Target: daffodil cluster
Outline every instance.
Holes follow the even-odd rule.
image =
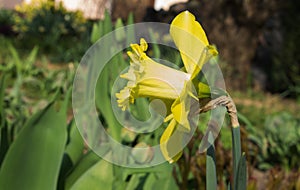
[[[209,45],[206,35],[202,27],[195,19],[194,15],[187,11],[185,11],[176,16],[172,22],[170,28],[170,33],[179,51],[184,64],[184,70],[178,70],[161,64],[156,62],[146,55],[146,52],[148,47],[147,42],[143,39],[140,40],[140,44],[131,44],[132,51],[127,52],[130,59],[130,68],[126,74],[121,75],[121,77],[128,80],[127,84],[120,92],[116,94],[118,105],[124,110],[128,108],[130,104],[134,103],[134,100],[139,97],[143,97],[156,98],[164,100],[169,100],[172,102],[169,115],[165,118],[165,122],[170,122],[161,137],[160,142],[161,151],[166,159],[171,163],[177,161],[180,157],[183,151],[176,151],[176,148],[171,148],[177,145],[170,141],[172,135],[178,130],[188,133],[191,129],[190,123],[188,118],[190,111],[191,101],[198,101],[199,95],[193,90],[196,78],[205,63],[213,56],[217,55],[217,51],[213,46]],[[178,142],[182,139],[177,139]]]

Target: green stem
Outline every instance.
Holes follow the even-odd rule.
[[[242,189],[246,188],[246,173],[245,175],[246,167],[246,160],[244,155],[242,160],[241,157],[241,145],[240,130],[240,126],[238,120],[236,107],[233,101],[229,95],[227,96],[221,96],[217,98],[210,101],[202,107],[199,109],[197,113],[201,113],[206,112],[212,109],[216,108],[216,106],[225,106],[230,117],[231,124],[232,128],[232,144],[233,152],[232,150],[233,158],[233,175],[234,177],[233,182],[235,190],[241,190],[237,188],[239,187],[243,187]],[[238,176],[240,172],[241,176]]]
[[[239,126],[237,127],[232,127],[232,146],[233,152],[232,150],[233,158],[233,169],[234,183],[236,183],[237,179],[238,175],[237,177],[239,161],[241,157],[241,147],[240,132],[240,128]]]
[[[210,145],[207,150],[206,159],[206,189],[215,190],[217,189],[217,181],[216,166],[215,149],[213,142],[213,137],[210,131],[208,139],[210,144]]]

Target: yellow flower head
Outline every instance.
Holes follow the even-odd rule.
[[[191,76],[190,74],[165,66],[154,61],[146,55],[145,51],[147,50],[147,44],[145,40],[141,38],[140,45],[136,44],[131,44],[132,51],[127,52],[131,60],[129,69],[127,73],[120,76],[128,80],[127,86],[115,95],[118,99],[119,106],[124,110],[129,106],[129,103],[134,103],[134,99],[138,97],[151,97],[167,99],[176,99],[180,94],[184,85],[185,81],[190,80]]]
[[[126,87],[116,94],[118,105],[124,110],[128,107],[130,103],[134,103],[135,98],[142,97],[147,97],[172,100],[171,114],[165,118],[165,122],[170,121],[160,140],[160,144],[161,150],[165,158],[171,163],[177,161],[180,157],[182,153],[178,149],[180,139],[171,142],[170,138],[177,129],[183,132],[177,133],[176,138],[182,138],[182,134],[190,131],[190,123],[188,119],[190,108],[191,100],[198,101],[198,95],[193,92],[193,81],[200,71],[205,62],[218,53],[214,47],[209,45],[206,35],[200,24],[195,19],[194,15],[187,11],[185,11],[176,16],[171,25],[170,29],[170,33],[174,41],[180,52],[184,64],[185,72],[168,67],[156,62],[150,58],[145,53],[148,47],[147,42],[143,39],[140,40],[140,44],[131,44],[131,50],[127,53],[131,60],[129,69],[126,74],[120,76],[128,80]]]

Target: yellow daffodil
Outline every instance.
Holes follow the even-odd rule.
[[[120,76],[128,80],[127,86],[116,94],[118,105],[124,110],[128,107],[130,103],[134,103],[135,98],[142,97],[158,98],[163,100],[168,99],[172,101],[171,109],[171,113],[165,118],[165,122],[169,122],[168,126],[161,137],[160,142],[161,150],[166,160],[171,163],[177,161],[183,152],[177,150],[180,145],[180,139],[183,133],[190,131],[190,123],[188,119],[191,101],[198,101],[198,96],[193,89],[193,82],[206,61],[218,53],[214,47],[209,45],[206,35],[200,24],[195,19],[194,15],[187,11],[181,13],[171,22],[170,33],[176,45],[180,52],[184,65],[184,71],[178,70],[168,67],[156,62],[147,56],[146,53],[148,47],[147,42],[143,39],[140,40],[140,44],[131,44],[132,51],[127,52],[130,58],[130,68],[126,74]],[[180,133],[175,133],[176,130],[181,131]],[[171,138],[174,134],[176,138]]]

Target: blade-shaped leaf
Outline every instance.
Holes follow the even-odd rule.
[[[237,175],[235,181],[235,188],[233,189],[238,190],[246,190],[247,188],[247,172],[246,159],[245,154],[243,154],[239,161],[237,172]]]
[[[75,164],[79,159],[82,156],[84,147],[84,141],[81,135],[76,126],[75,120],[74,122],[73,120],[70,126],[69,143],[67,144],[65,152],[68,154],[73,164]]]
[[[0,79],[0,129],[3,125],[4,123],[4,99],[6,84],[6,75],[2,75]]]
[[[87,172],[95,165],[101,160],[99,156],[92,151],[90,151],[81,158],[78,162],[78,163],[74,168],[70,175],[67,177],[65,185],[65,189],[71,189],[72,186]],[[109,146],[108,145],[106,150],[101,150],[105,152],[109,150]]]
[[[115,24],[115,36],[117,41],[120,42],[124,40],[126,36],[124,28],[124,25],[121,18],[118,18]]]
[[[84,173],[78,179],[70,188],[66,188],[66,189],[79,190],[84,190],[88,188],[88,189],[93,190],[99,190],[103,189],[107,190],[112,189],[113,181],[113,164],[109,163],[104,160],[100,160]]]
[[[135,29],[133,23],[134,25],[134,19],[132,11],[131,13],[129,13],[127,20],[127,25],[131,25],[129,26],[127,26],[126,35],[126,46],[128,47],[130,44],[135,42],[136,41],[135,36],[136,36],[135,33]]]
[[[209,134],[208,140],[210,144],[209,148],[207,149],[206,160],[206,189],[212,190],[216,190],[217,188],[217,183],[216,166],[215,149],[213,143],[213,137],[211,131]]]
[[[168,167],[166,170],[156,173],[153,172],[148,174],[146,179],[143,187],[143,190],[164,189],[162,190],[175,190],[179,189],[172,175],[173,166],[167,163],[170,167],[166,166]],[[160,166],[157,166],[157,168],[160,168]]]
[[[55,104],[51,103],[51,104],[31,118],[31,119],[24,127],[10,147],[4,159],[0,173],[0,189],[13,190],[17,189],[40,190],[40,189],[47,190],[52,190],[56,189],[58,176],[67,136],[66,123],[66,109],[61,109],[59,113],[56,109]]]
[[[103,35],[107,34],[111,32],[113,28],[112,23],[111,17],[109,12],[107,11],[105,11],[105,16],[103,22]]]
[[[233,162],[233,167],[234,181],[236,181],[237,175],[238,166],[241,155],[241,148],[240,131],[240,127],[233,127],[232,130],[232,146]],[[235,182],[234,183],[235,185]]]

